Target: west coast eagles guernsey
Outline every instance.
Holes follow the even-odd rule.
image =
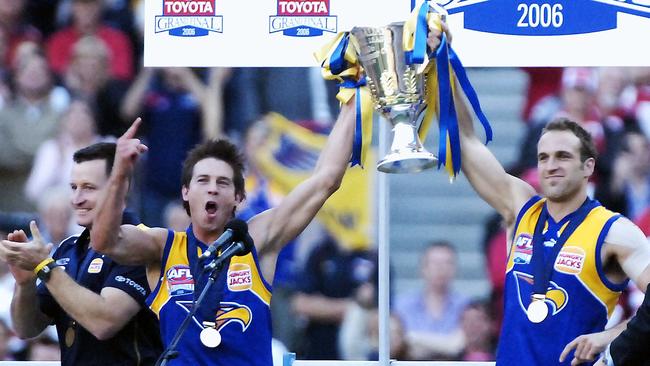
[[[553,269],[544,301],[549,310],[548,315],[542,322],[535,324],[528,319],[526,310],[530,303],[533,292],[534,272],[531,262],[533,251],[533,234],[546,200],[537,195],[527,202],[519,213],[515,224],[513,242],[507,261],[504,300],[504,319],[497,354],[497,365],[525,365],[529,366],[570,365],[572,352],[563,364],[559,362],[559,356],[566,345],[580,335],[602,331],[626,283],[614,284],[606,278],[601,261],[602,245],[613,222],[621,216],[606,209],[596,202],[586,217],[568,238],[554,261]],[[556,223],[549,215],[543,233],[543,245],[546,259],[564,229],[576,213],[574,212]]]
[[[268,366],[272,364],[271,347],[271,321],[270,310],[271,288],[262,277],[256,252],[254,247],[249,255],[234,257],[213,285],[214,291],[210,291],[197,313],[176,348],[180,353],[178,358],[171,360],[170,365],[251,366]],[[164,345],[168,346],[177,330],[193,305],[193,301],[201,291],[199,284],[207,274],[201,274],[198,257],[208,246],[195,239],[191,225],[186,232],[177,232],[169,231],[162,260],[160,281],[147,300],[150,309],[159,317],[161,334]],[[204,321],[216,323],[216,328],[221,336],[221,343],[215,348],[205,347],[200,340],[200,333],[205,326]]]

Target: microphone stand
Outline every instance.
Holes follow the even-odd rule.
[[[172,340],[168,346],[158,359],[156,366],[166,366],[169,361],[170,360],[178,357],[179,353],[176,349],[178,343],[204,299],[209,290],[215,282],[220,273],[223,268],[224,261],[219,261],[219,257],[215,257],[211,263],[203,267],[203,272],[208,268],[211,272],[207,283],[200,295],[176,332]]]

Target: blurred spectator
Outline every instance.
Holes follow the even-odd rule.
[[[58,123],[61,113],[67,108],[69,97],[64,89],[53,86],[52,77],[44,57],[38,53],[30,53],[18,61],[16,72],[14,76],[15,96],[0,111],[0,189],[5,195],[0,207],[4,210],[16,210],[25,208],[23,189],[26,180],[35,154],[39,146],[45,141],[54,136],[58,128]]]
[[[461,326],[465,341],[465,347],[458,359],[461,361],[494,361],[495,357],[494,350],[495,350],[492,327],[493,323],[492,319],[490,318],[488,306],[484,303],[476,301],[468,304],[463,311],[461,318]]]
[[[54,138],[46,140],[38,147],[31,170],[25,186],[25,196],[36,205],[42,193],[49,187],[62,186],[68,186],[73,162],[72,157],[74,152],[101,140],[100,136],[96,132],[96,124],[91,110],[88,104],[81,100],[74,100],[60,120],[58,133]]]
[[[0,59],[6,66],[13,63],[15,51],[21,42],[30,41],[40,43],[41,39],[41,33],[34,27],[26,22],[24,16],[25,7],[27,0],[0,0],[0,27],[4,32],[6,39],[6,51],[4,54],[4,58]]]
[[[646,137],[650,138],[650,67],[631,68],[631,74],[632,84],[626,87],[621,96],[621,105],[624,115],[636,121],[636,122]]]
[[[2,61],[4,62],[0,62],[0,110],[2,109],[6,101],[10,98],[11,94],[10,85],[10,72],[9,63]],[[8,36],[6,31],[0,26],[0,60],[5,60],[8,50],[7,44],[8,40]]]
[[[421,258],[420,269],[424,287],[420,291],[398,297],[395,307],[395,311],[403,321],[412,359],[421,360],[453,359],[464,347],[464,342],[461,327],[461,314],[468,301],[464,296],[451,290],[452,284],[456,275],[457,257],[455,249],[448,241],[437,241],[430,244],[425,250]]]
[[[174,231],[185,231],[191,222],[190,218],[184,208],[181,202],[176,201],[172,201],[165,207],[163,216],[164,218],[164,227],[168,228]]]
[[[125,119],[132,120],[139,116],[143,117],[142,134],[149,149],[143,168],[143,184],[148,188],[142,191],[142,221],[149,226],[162,226],[162,212],[169,202],[177,200],[180,189],[181,165],[188,151],[198,143],[206,139],[218,137],[222,134],[222,103],[221,96],[223,83],[228,76],[230,70],[221,68],[207,69],[206,82],[202,82],[201,73],[188,68],[165,68],[161,69],[143,68],[124,98],[121,113]]]
[[[601,114],[604,119],[613,118],[618,121],[607,122],[605,123],[623,123],[623,118],[624,112],[621,107],[620,103],[621,95],[630,82],[630,73],[627,68],[619,67],[602,67],[597,69],[598,75],[598,85],[596,95],[596,101]]]
[[[12,335],[11,331],[3,319],[0,319],[0,361],[7,361],[14,360],[10,353],[9,348],[9,343]]]
[[[120,114],[121,103],[129,87],[128,82],[110,76],[110,52],[105,43],[98,37],[90,35],[81,38],[73,45],[72,58],[64,77],[65,86],[74,96],[83,98],[89,102],[97,121],[97,132],[103,136],[121,136],[128,126]]]
[[[70,193],[70,189],[64,186],[57,186],[44,191],[38,202],[38,211],[41,224],[41,232],[43,239],[47,242],[55,244],[60,243],[71,235],[72,210],[70,204],[72,198]],[[79,233],[83,230],[80,228],[78,232]]]
[[[61,0],[29,0],[26,6],[25,15],[29,23],[35,26],[43,34],[45,38],[55,31],[57,27],[55,20],[55,15]]]
[[[102,0],[103,6],[101,16],[103,22],[107,25],[120,30],[131,36],[134,31],[134,14],[132,9],[134,6],[135,1],[131,0]],[[75,0],[58,0],[58,5],[56,13],[56,23],[61,27],[69,25],[72,21],[72,5]]]
[[[337,84],[333,82],[326,82],[322,77],[320,68],[243,68],[234,70],[231,80],[225,85],[224,102],[224,128],[229,134],[242,135],[251,123],[270,112],[276,112],[293,121],[313,130],[321,131],[330,127],[338,113],[339,103],[335,98],[337,91]]]
[[[390,355],[390,359],[403,360],[410,360],[408,344],[407,342],[403,324],[399,317],[392,313],[389,318]],[[378,360],[379,350],[378,352],[379,340],[379,326],[378,313],[376,310],[371,313],[368,324],[369,324],[369,336],[372,347],[369,355],[368,360]]]
[[[62,29],[53,34],[47,42],[47,51],[48,59],[52,68],[57,75],[63,75],[72,59],[73,48],[75,43],[84,36],[94,35],[103,40],[110,51],[109,56],[110,73],[113,77],[125,80],[131,79],[134,75],[133,49],[130,40],[124,32],[110,27],[103,23],[101,17],[103,6],[103,0],[72,0],[72,25]]]
[[[341,354],[338,348],[338,338],[340,326],[346,311],[353,301],[353,296],[358,288],[363,284],[371,280],[375,267],[369,253],[365,251],[350,251],[343,248],[328,236],[311,252],[304,267],[304,272],[298,278],[298,291],[292,300],[292,307],[296,315],[306,321],[304,332],[301,338],[302,346],[297,352],[300,358],[316,360],[341,360]]]
[[[559,103],[557,99],[557,95],[560,89],[563,68],[554,67],[526,67],[522,69],[528,76],[526,99],[524,107],[522,111],[522,118],[524,122],[534,124],[541,119],[545,120],[558,111],[557,110]]]
[[[487,221],[485,227],[484,242],[484,251],[486,259],[487,269],[491,286],[490,303],[489,305],[491,317],[495,323],[492,329],[496,331],[500,330],[503,317],[504,299],[505,281],[507,257],[508,250],[507,245],[508,240],[506,228],[503,219],[496,211]]]
[[[650,141],[640,132],[629,131],[625,134],[623,148],[615,159],[610,184],[599,185],[596,196],[603,205],[628,217],[635,222],[650,204]]]
[[[4,261],[0,261],[0,323],[5,324],[11,324],[10,309],[10,305],[13,294],[15,282],[12,275],[10,274],[8,266]],[[0,231],[0,239],[6,239],[6,233]],[[2,328],[1,324],[0,328]],[[2,360],[1,356],[0,360]]]
[[[57,340],[52,338],[45,332],[39,336],[29,341],[27,356],[27,361],[61,361],[61,354],[59,345]]]

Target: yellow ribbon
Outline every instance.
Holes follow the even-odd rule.
[[[353,81],[358,83],[363,73],[363,69],[359,62],[357,54],[358,47],[356,46],[354,38],[349,36],[348,32],[340,32],[334,39],[319,50],[313,54],[321,66],[323,78],[327,80],[335,80],[341,83],[336,97],[342,103],[347,103],[358,91],[360,100],[358,101],[360,108],[356,112],[361,114],[361,162],[362,168],[365,161],[372,137],[373,104],[371,95],[367,85],[360,86],[352,85]],[[348,47],[345,49],[344,58],[346,62],[346,68],[342,71],[338,73],[333,73],[330,67],[330,61],[339,47],[339,44],[344,41],[345,37],[349,37],[348,43]]]

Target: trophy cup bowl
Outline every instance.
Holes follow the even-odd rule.
[[[390,151],[377,165],[379,171],[387,173],[416,173],[432,167],[437,164],[438,158],[424,148],[418,136],[417,120],[424,108],[425,80],[424,73],[417,73],[417,65],[407,65],[402,43],[403,33],[403,22],[399,22],[380,27],[356,27],[352,29],[351,34],[355,38],[360,62],[365,71],[367,83],[371,93],[375,109],[379,111],[392,125],[394,134]]]

